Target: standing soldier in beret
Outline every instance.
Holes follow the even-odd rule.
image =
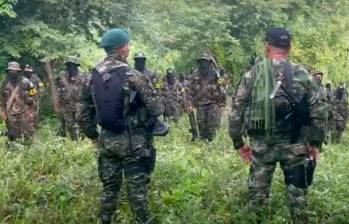
[[[31,110],[30,109],[34,103],[37,93],[37,91],[33,83],[21,74],[22,70],[17,62],[10,62],[6,71],[7,72],[6,77],[1,87],[0,94],[0,112],[2,119],[6,122],[7,130],[7,136],[10,141],[19,140],[30,140],[35,130],[31,124],[31,119],[29,119]]]
[[[77,140],[79,131],[78,125],[76,119],[76,107],[78,100],[78,93],[81,88],[82,84],[82,76],[79,70],[80,63],[76,57],[69,57],[65,63],[66,67],[67,73],[61,76],[56,79],[56,86],[58,102],[58,108],[61,115],[63,119],[62,121],[64,124],[66,130],[63,130],[62,131],[62,135],[65,136],[66,131],[72,140]]]
[[[147,193],[151,175],[155,164],[156,152],[153,146],[154,123],[152,121],[163,113],[163,106],[159,97],[146,76],[130,68],[127,61],[130,51],[129,46],[130,38],[128,33],[121,29],[111,29],[103,35],[101,45],[105,50],[108,56],[94,68],[91,75],[84,82],[83,88],[79,95],[78,108],[78,120],[81,128],[87,137],[91,139],[99,149],[98,167],[99,177],[103,185],[103,192],[101,198],[101,210],[100,217],[103,224],[111,224],[113,216],[118,207],[122,182],[126,184],[129,200],[134,218],[134,223],[145,224],[151,224],[155,222],[149,210]],[[98,133],[97,124],[102,128]]]
[[[226,96],[226,92],[223,79],[220,77],[220,73],[214,58],[210,54],[204,53],[199,57],[197,61],[198,65],[198,69],[193,71],[190,77],[190,89],[189,94],[190,104],[191,104],[187,110],[190,113],[193,109],[194,106],[197,110],[197,122],[199,133],[200,138],[206,140],[211,141],[213,140],[220,125],[221,115],[222,111],[225,106]],[[192,127],[193,130],[197,127]]]
[[[267,205],[272,179],[277,163],[281,166],[285,179],[287,200],[293,223],[298,224],[307,223],[307,188],[312,183],[315,166],[324,137],[325,126],[327,119],[327,105],[323,101],[321,92],[309,73],[302,66],[291,63],[287,60],[291,47],[291,34],[283,28],[270,28],[266,34],[266,54],[264,58],[257,60],[255,65],[244,75],[233,98],[232,110],[229,131],[235,147],[244,161],[252,162],[248,181],[249,193],[249,205],[260,220],[261,209]],[[306,139],[302,134],[302,129],[305,125],[310,126],[311,132]],[[242,139],[246,132],[251,141],[251,146],[246,144]]]
[[[26,65],[24,69],[24,77],[30,80],[34,85],[38,92],[34,98],[34,101],[30,108],[30,114],[29,119],[30,117],[30,122],[33,128],[37,129],[38,127],[39,117],[40,101],[41,97],[43,97],[44,90],[44,86],[40,78],[35,74],[33,69],[30,65]]]

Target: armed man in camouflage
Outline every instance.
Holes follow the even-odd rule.
[[[32,119],[31,108],[34,104],[37,93],[37,91],[33,83],[21,74],[22,70],[17,62],[10,62],[8,65],[6,77],[2,85],[0,93],[0,112],[2,119],[6,122],[8,139],[11,141],[18,140],[28,140],[31,138],[35,131],[34,127],[31,124]]]
[[[189,108],[189,112],[193,110],[194,106],[197,110],[197,122],[200,138],[205,140],[212,141],[214,138],[217,130],[219,129],[221,117],[222,112],[225,106],[226,96],[226,90],[219,73],[219,69],[216,64],[214,59],[211,55],[204,53],[199,57],[197,61],[198,65],[198,69],[193,72],[190,77],[190,91],[189,93],[191,105]]]
[[[154,72],[150,70],[146,67],[146,63],[147,59],[144,53],[140,52],[139,52],[135,55],[134,60],[134,69],[145,75],[153,85],[154,87],[157,85],[158,81],[158,79]]]
[[[349,114],[348,103],[348,93],[343,82],[336,88],[334,95],[335,93],[333,104],[334,121],[335,125],[335,129],[333,139],[334,142],[337,143],[340,141],[343,131],[344,132],[348,119]]]
[[[183,111],[183,107],[182,105],[185,92],[184,88],[181,85],[178,81],[175,73],[172,69],[168,69],[167,72],[166,76],[164,78],[163,86],[161,92],[162,98],[164,105],[165,109],[164,110],[164,116],[166,120],[172,120],[176,122],[177,122],[182,115]]]
[[[34,85],[34,86],[38,92],[34,98],[32,99],[34,99],[33,103],[30,108],[30,122],[32,127],[36,129],[38,128],[39,117],[40,101],[43,96],[45,89],[44,91],[44,87],[43,83],[39,77],[35,74],[33,69],[30,65],[26,65],[24,69],[24,77],[30,80]]]
[[[73,140],[77,140],[79,134],[79,130],[78,125],[76,119],[76,106],[78,99],[78,93],[81,88],[82,84],[82,75],[79,70],[80,63],[79,63],[77,58],[73,57],[69,57],[65,63],[67,71],[67,73],[61,76],[56,79],[56,88],[59,107],[60,112],[63,119],[62,121],[64,124],[66,130],[63,130],[62,131],[62,135],[65,136],[67,131],[69,137]]]
[[[121,29],[111,29],[103,35],[101,45],[108,55],[105,59],[93,69],[92,74],[84,82],[83,88],[79,95],[78,110],[78,121],[83,132],[98,145],[99,151],[98,165],[99,177],[103,184],[103,191],[101,199],[101,210],[100,217],[103,224],[108,224],[112,222],[112,218],[118,206],[121,187],[124,180],[127,188],[128,196],[134,218],[134,223],[151,224],[155,222],[149,210],[147,194],[147,190],[151,174],[154,168],[156,153],[153,144],[153,118],[163,114],[163,106],[159,97],[146,77],[137,71],[130,68],[126,60],[129,55],[129,44],[130,38],[128,33]],[[98,132],[97,125],[101,126],[101,133]]]
[[[287,58],[291,47],[291,34],[283,28],[270,28],[266,34],[266,57],[256,61],[256,65],[251,68],[242,78],[233,99],[229,130],[236,150],[238,150],[243,160],[252,163],[248,180],[249,194],[249,206],[261,222],[261,213],[267,204],[272,180],[277,163],[279,163],[283,171],[285,178],[287,200],[292,219],[295,224],[307,223],[307,188],[312,182],[316,161],[319,154],[319,150],[324,139],[324,130],[327,117],[327,106],[317,85],[313,80],[311,76],[302,66],[288,62]],[[305,123],[312,129],[307,139],[301,133]],[[247,145],[242,138],[245,134],[249,135],[251,146]]]
[[[325,98],[326,96],[326,90],[322,82],[323,82],[323,76],[324,76],[323,72],[319,71],[313,71],[312,73],[314,81],[316,82],[319,88],[324,96]]]

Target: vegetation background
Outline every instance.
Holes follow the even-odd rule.
[[[229,71],[233,86],[237,83],[242,73],[246,70],[253,55],[262,55],[264,32],[269,26],[285,26],[294,34],[292,60],[325,72],[325,81],[335,85],[342,81],[348,84],[349,32],[349,1],[345,0],[267,0],[260,1],[250,0],[102,0],[0,0],[0,74],[4,74],[8,61],[16,60],[23,64],[33,64],[39,75],[46,79],[42,64],[54,61],[57,75],[67,55],[80,55],[83,70],[87,71],[103,58],[104,53],[98,46],[101,34],[109,28],[120,27],[128,29],[133,37],[133,54],[139,51],[145,52],[148,58],[149,66],[161,75],[169,67],[174,68],[179,72],[188,72],[195,64],[195,59],[200,52],[210,50],[216,55],[221,65]],[[73,142],[56,137],[57,120],[45,105],[41,128],[34,140],[34,144],[29,148],[21,147],[14,151],[5,150],[5,137],[0,137],[0,223],[32,224],[39,223],[97,223],[98,199],[101,187],[97,177],[95,150],[88,140]],[[157,217],[164,223],[216,224],[221,223],[246,223],[247,181],[248,165],[242,163],[233,148],[226,129],[226,118],[216,140],[208,145],[202,142],[190,143],[188,121],[184,118],[177,124],[173,124],[169,137],[157,139],[158,159],[151,187],[151,207]],[[349,168],[348,135],[346,134],[341,144],[326,146],[309,194],[311,223],[349,223],[349,181],[347,167]],[[287,223],[288,211],[285,202],[283,179],[279,169],[273,184],[272,197],[268,213],[268,223]],[[124,196],[121,203],[120,223],[129,223],[130,213]]]

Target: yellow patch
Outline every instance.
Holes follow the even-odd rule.
[[[155,83],[155,87],[156,89],[160,89],[161,88],[161,84],[162,83],[159,82]]]
[[[39,87],[44,87],[44,83],[40,82],[39,83]]]
[[[224,79],[223,78],[219,78],[217,81],[218,84],[221,85],[224,83]]]
[[[31,88],[33,89],[30,89],[29,94],[31,96],[35,96],[37,94],[37,90],[35,88]]]

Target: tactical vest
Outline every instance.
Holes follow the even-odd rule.
[[[292,81],[295,72],[293,66],[287,62],[282,62],[279,69],[275,69],[271,61],[265,58],[264,60],[257,62],[253,72],[254,72],[254,77],[250,102],[246,113],[246,128],[250,135],[260,135],[268,137],[272,137],[276,133],[284,132],[284,134],[290,136],[290,142],[296,142],[302,126],[304,126],[305,122],[308,118],[309,114],[308,107],[305,102],[303,87],[297,82]]]
[[[104,129],[112,131],[118,133],[124,131],[126,127],[126,121],[124,113],[124,93],[123,89],[125,84],[126,75],[120,72],[118,68],[110,71],[106,71],[101,73],[98,70],[94,69],[92,73],[92,79],[93,97],[96,105],[97,115],[97,121],[100,126]]]

